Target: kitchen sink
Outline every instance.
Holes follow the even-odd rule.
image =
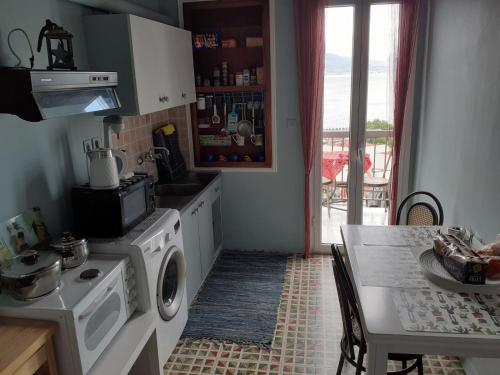
[[[184,177],[173,183],[162,183],[160,182],[155,185],[155,195],[162,197],[163,196],[188,196],[195,195],[202,191],[218,174],[209,172],[201,173],[189,172]]]
[[[198,184],[178,184],[170,183],[168,184],[157,184],[155,187],[155,194],[159,196],[184,196],[195,195],[202,191],[206,185]]]

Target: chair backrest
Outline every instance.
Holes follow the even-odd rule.
[[[396,225],[400,225],[402,212],[404,207],[410,199],[418,195],[428,196],[434,203],[438,211],[437,213],[434,206],[426,202],[418,202],[411,205],[407,212],[406,219],[406,225],[443,225],[444,215],[442,205],[434,194],[424,191],[417,191],[408,195],[400,204],[397,212]]]
[[[361,326],[360,316],[352,284],[350,279],[343,259],[339,249],[338,245],[332,244],[331,249],[333,257],[332,265],[341,309],[344,332],[344,336],[347,342],[349,351],[354,358],[354,342],[361,341],[358,343],[365,346],[365,341]],[[353,329],[353,324],[357,324],[359,328],[359,337],[355,337]]]

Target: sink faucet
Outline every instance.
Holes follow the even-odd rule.
[[[158,150],[166,151],[167,157],[167,159],[170,153],[168,149],[164,147],[151,147],[148,152],[144,153],[144,160],[150,162],[155,162],[155,160],[162,159],[164,154],[160,153],[156,153],[153,151]]]

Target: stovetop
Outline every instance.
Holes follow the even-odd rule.
[[[109,189],[112,190],[119,189],[124,189],[132,185],[137,182],[138,182],[147,178],[149,178],[149,175],[144,173],[135,173],[133,176],[125,179],[120,179],[120,182],[118,187],[114,189]],[[89,183],[85,183],[78,188],[83,189],[87,189],[92,190]]]
[[[125,260],[126,256],[98,254],[89,257],[85,264],[75,268],[62,271],[61,283],[59,288],[44,296],[28,301],[20,301],[15,299],[3,291],[0,297],[0,306],[39,309],[62,310],[70,310],[98,285],[117,267]],[[79,276],[84,273],[88,276],[98,276],[91,278],[83,278]],[[97,269],[98,272],[92,271]]]

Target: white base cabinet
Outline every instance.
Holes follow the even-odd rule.
[[[184,250],[187,266],[187,291],[188,303],[191,303],[198,292],[206,277],[209,273],[218,254],[222,247],[221,181],[219,177],[211,183],[201,196],[181,213],[181,219]]]
[[[129,14],[114,14],[112,15],[94,15],[85,17],[84,21],[89,61],[92,70],[101,71],[117,71],[119,83],[117,89],[118,96],[123,106],[119,109],[102,112],[106,114],[141,115],[195,102],[196,100],[191,36],[192,32]]]

